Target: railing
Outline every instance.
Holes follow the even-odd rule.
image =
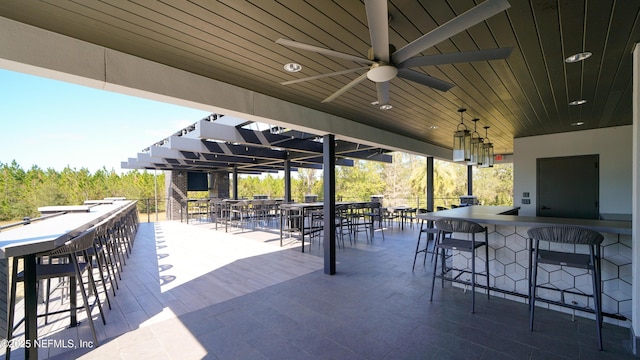
[[[169,199],[165,198],[160,198],[156,199],[150,198],[142,198],[138,200],[138,210],[140,217],[140,221],[154,222],[166,220],[168,217],[166,212],[169,207],[168,205]],[[419,208],[426,208],[426,196],[399,197],[383,197],[382,200],[383,207],[404,206]],[[434,197],[434,209],[439,207],[450,208],[460,204],[460,197]],[[341,196],[337,196],[336,201],[349,201],[353,202],[362,201],[371,201],[371,197],[363,198],[354,198]],[[178,219],[183,219],[188,215],[189,209],[186,201],[182,204],[179,204],[180,208],[180,213]],[[293,202],[304,202],[304,199],[297,199],[294,197]],[[322,201],[322,197],[318,197],[316,201]]]
[[[135,199],[131,198],[128,200],[138,200],[137,206],[140,222],[152,222],[163,221],[169,218],[167,211],[170,207],[168,198],[141,198]],[[404,206],[419,208],[426,208],[426,196],[421,195],[419,196],[395,197],[385,196],[381,198],[383,207]],[[434,197],[434,209],[440,207],[449,208],[460,203],[460,197]],[[21,221],[0,226],[0,231],[9,228],[22,225],[26,225],[32,222],[41,220],[62,214],[58,213],[34,218],[26,217]],[[338,195],[336,201],[343,201],[357,202],[361,201],[372,201],[371,197],[362,198],[348,197]],[[182,216],[186,216],[186,208],[181,208],[178,219]],[[298,199],[294,197],[293,202],[304,202],[304,198]],[[322,201],[322,197],[318,196],[317,201]]]

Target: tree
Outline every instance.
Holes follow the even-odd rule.
[[[154,175],[145,171],[141,173],[135,170],[121,175],[103,168],[92,175],[86,168],[78,170],[67,167],[60,172],[50,168],[45,171],[37,166],[25,171],[13,160],[11,164],[0,163],[0,221],[19,220],[26,216],[33,217],[39,216],[38,207],[50,205],[70,205],[81,204],[88,199],[98,199],[114,196],[122,196],[132,199],[154,198]],[[158,194],[164,194],[164,173],[158,178]]]

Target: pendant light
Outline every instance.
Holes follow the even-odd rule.
[[[492,144],[489,140],[488,136],[488,132],[489,126],[484,126],[485,131],[485,135],[486,141],[483,145],[484,153],[484,159],[481,167],[493,167],[494,163],[494,149]]]
[[[471,148],[470,159],[467,163],[467,165],[481,165],[483,162],[484,149],[483,146],[483,140],[477,131],[477,124],[478,118],[474,118],[472,121],[474,122],[474,130],[471,136],[471,143],[470,141]]]
[[[457,130],[454,132],[453,143],[453,162],[465,162],[471,160],[470,156],[471,150],[471,133],[463,122],[463,115],[466,110],[465,108],[461,108],[457,110],[460,114],[461,119],[461,123],[457,126]]]

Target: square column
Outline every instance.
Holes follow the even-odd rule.
[[[209,175],[210,186],[209,191],[209,197],[212,198],[228,199],[230,196],[230,181],[228,172],[210,172]]]
[[[187,171],[168,171],[165,175],[165,187],[167,192],[167,196],[168,201],[167,206],[167,220],[180,220],[181,218],[182,205],[187,198]]]

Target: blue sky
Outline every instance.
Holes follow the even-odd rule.
[[[126,171],[120,169],[120,162],[136,156],[142,149],[207,116],[208,112],[115,93],[0,69],[0,131],[2,142],[0,153],[0,162],[9,163],[14,160],[25,170],[35,165],[43,169],[52,168],[59,171],[68,166],[77,169],[86,168],[93,173],[104,166],[107,170]]]

